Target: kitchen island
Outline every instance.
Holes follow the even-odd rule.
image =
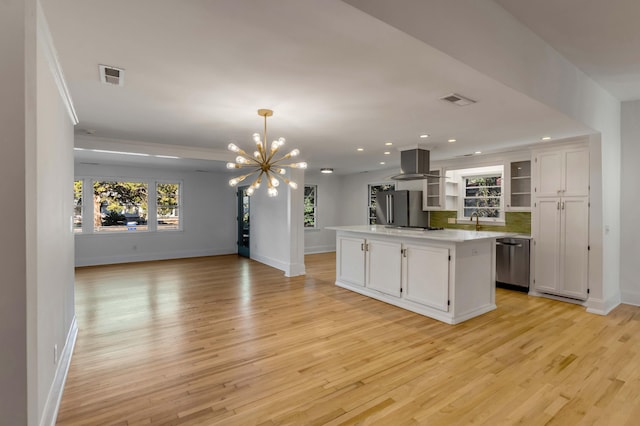
[[[512,233],[473,231],[451,229],[437,230],[428,230],[404,228],[400,229],[375,225],[327,227],[336,231],[336,285],[426,316],[451,324],[456,324],[495,309],[495,238],[512,236]]]

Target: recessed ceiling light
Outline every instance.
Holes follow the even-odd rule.
[[[334,173],[333,172],[333,168],[321,168],[321,173],[328,174]]]
[[[452,138],[450,139],[448,139],[449,144],[450,143],[453,143],[457,141],[456,139]]]
[[[387,142],[386,141],[385,146],[391,146],[394,144],[391,142]]]
[[[364,148],[357,148],[357,151],[361,152],[364,151]]]
[[[385,150],[384,155],[390,155],[391,154],[390,151],[386,151]]]
[[[543,141],[547,141],[551,140],[551,137],[549,136],[544,136],[546,137],[542,137],[541,140]]]
[[[480,154],[483,152],[479,151],[475,151],[475,154]]]
[[[422,134],[418,137],[423,138],[427,138],[431,135],[427,134]]]
[[[381,162],[378,164],[382,165],[385,165],[385,162]]]

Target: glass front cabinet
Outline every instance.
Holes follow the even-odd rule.
[[[508,191],[506,191],[507,198],[506,203],[506,211],[531,211],[531,161],[529,160],[511,162],[507,170],[509,174],[505,177],[509,186]]]

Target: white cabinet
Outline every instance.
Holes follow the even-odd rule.
[[[534,255],[534,288],[538,291],[583,300],[588,296],[589,211],[589,153],[587,148],[573,148],[549,152],[542,152],[536,155],[535,196],[533,223]]]
[[[396,241],[341,236],[337,237],[337,281],[351,285],[355,285],[398,298],[403,298],[407,300],[444,311],[448,311],[449,289],[449,249],[412,244],[405,244]]]
[[[339,236],[337,239],[337,269],[336,274],[339,281],[360,286],[365,286],[365,248],[366,240],[363,238]]]
[[[456,324],[495,309],[495,238],[507,235],[499,232],[495,236],[470,234],[466,231],[434,231],[427,233],[403,230],[391,231],[383,227],[357,226],[331,227],[337,231],[336,285],[351,291],[451,324]]]
[[[574,148],[557,151],[541,152],[535,156],[536,176],[535,193],[536,197],[555,197],[560,196],[564,197],[583,196],[589,196],[589,153],[588,148]]]
[[[532,188],[531,181],[531,160],[524,161],[514,161],[510,163],[510,167],[506,167],[506,182],[508,185],[508,189],[506,192],[506,211],[531,211],[531,192]]]
[[[402,286],[404,293],[404,297],[408,300],[448,312],[449,290],[449,249],[438,247],[431,247],[412,244],[405,244],[403,248],[403,267]]]
[[[429,177],[424,180],[423,189],[423,211],[436,210],[442,210],[444,206],[444,198],[443,183],[444,179],[441,178],[442,174],[442,169],[437,169],[435,170],[430,170],[428,174],[439,177]]]
[[[389,295],[400,297],[401,293],[401,265],[402,243],[371,239],[365,243],[366,255],[366,286],[371,289],[376,290]]]

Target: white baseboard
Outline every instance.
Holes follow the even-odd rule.
[[[54,378],[45,402],[42,416],[39,423],[40,426],[53,426],[55,425],[60,404],[75,345],[78,332],[76,318],[74,315],[67,337],[65,344],[60,356],[55,373]]]
[[[290,277],[302,275],[306,274],[304,263],[288,263],[266,256],[259,254],[251,253],[251,259],[269,266],[279,270],[283,271],[285,276]]]
[[[192,250],[162,253],[148,253],[108,256],[103,256],[97,257],[76,259],[75,267],[125,263],[138,262],[161,260],[196,257],[234,254],[238,251],[234,248],[232,249]]]
[[[628,290],[622,290],[621,295],[622,303],[628,304],[636,306],[640,306],[640,291]]]
[[[606,300],[593,298],[589,298],[587,301],[587,312],[600,315],[606,315],[610,312],[616,307],[620,304],[620,300],[617,293],[615,297]]]
[[[336,248],[335,244],[331,245],[306,247],[305,248],[305,254],[314,254],[331,252],[335,252]]]

